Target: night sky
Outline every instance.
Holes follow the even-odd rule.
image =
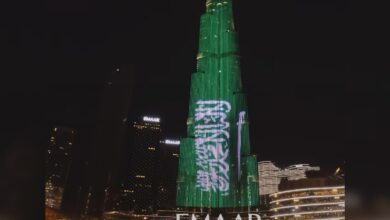
[[[199,29],[199,19],[205,8],[205,0],[134,1],[124,0],[109,1],[60,0],[44,2],[44,15],[32,18],[33,13],[26,8],[11,16],[19,25],[9,25],[5,51],[11,60],[1,67],[9,73],[3,84],[1,96],[4,106],[1,145],[9,146],[20,140],[36,139],[43,142],[48,140],[50,128],[56,125],[70,126],[78,130],[87,130],[94,127],[101,98],[103,86],[111,72],[120,66],[133,65],[136,70],[136,87],[133,108],[139,114],[161,115],[165,134],[170,137],[185,137],[189,95],[190,75],[195,71]],[[260,160],[271,160],[282,166],[298,163],[307,163],[320,166],[326,171],[331,172],[345,161],[347,144],[351,137],[363,133],[369,138],[374,133],[368,129],[354,132],[351,118],[355,118],[348,105],[351,91],[364,90],[365,86],[352,88],[349,79],[352,72],[348,33],[349,29],[348,17],[350,12],[348,2],[339,0],[315,1],[235,0],[235,24],[240,37],[243,85],[248,97],[252,148]],[[363,122],[369,127],[375,122],[368,119]],[[368,107],[363,111],[372,112],[376,111]],[[370,82],[371,78],[359,80]]]

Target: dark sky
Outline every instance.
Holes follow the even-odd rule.
[[[93,128],[101,97],[102,87],[110,72],[123,65],[134,65],[136,69],[136,99],[135,110],[140,113],[158,114],[162,117],[165,132],[172,137],[185,135],[191,73],[195,71],[198,40],[199,19],[205,8],[205,0],[131,1],[127,0],[105,1],[70,0],[51,0],[44,3],[42,16],[32,17],[34,13],[25,8],[10,17],[18,23],[7,26],[6,45],[5,51],[10,59],[1,69],[9,73],[3,84],[1,97],[4,101],[2,127],[2,144],[7,145],[26,136],[47,138],[51,127],[55,125],[65,125],[80,129]],[[235,0],[235,22],[240,38],[243,83],[248,96],[251,130],[252,148],[261,160],[272,160],[281,166],[304,162],[319,165],[331,172],[346,159],[346,146],[351,138],[364,134],[368,139],[374,135],[370,129],[353,131],[352,119],[357,117],[350,109],[351,91],[370,91],[375,86],[374,78],[361,78],[358,82],[374,83],[366,87],[359,84],[350,85],[350,76],[356,73],[352,66],[349,30],[350,5],[344,0],[313,1],[309,0],[286,1],[264,0],[251,1]],[[370,127],[376,122],[368,118],[357,122]],[[375,107],[365,106],[363,111],[374,114]],[[363,97],[369,101],[372,94]]]

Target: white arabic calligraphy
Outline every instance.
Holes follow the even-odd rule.
[[[197,124],[195,127],[196,149],[197,156],[196,163],[199,169],[197,172],[197,187],[200,187],[202,191],[211,191],[209,190],[227,192],[229,189],[229,165],[227,161],[229,156],[228,141],[230,137],[228,130],[227,129],[231,126],[227,120],[227,115],[231,110],[231,104],[225,101],[211,100],[209,101],[198,101],[195,116],[195,120]]]

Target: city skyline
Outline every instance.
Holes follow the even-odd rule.
[[[188,102],[191,74],[196,67],[195,55],[198,49],[199,17],[204,11],[204,0],[192,0],[183,4],[181,0],[133,2],[117,1],[108,3],[66,2],[47,3],[44,7],[51,18],[44,22],[25,18],[25,24],[36,23],[41,27],[33,30],[26,25],[11,28],[14,34],[9,36],[10,43],[4,50],[12,60],[0,68],[6,75],[3,97],[5,110],[2,130],[5,137],[0,143],[5,146],[5,158],[11,157],[15,146],[33,146],[40,149],[50,136],[50,131],[53,126],[71,127],[78,132],[75,140],[83,157],[92,158],[104,158],[106,153],[115,154],[107,149],[94,149],[95,145],[89,141],[94,135],[104,139],[104,135],[96,135],[96,125],[101,115],[105,87],[113,82],[108,77],[117,71],[130,68],[134,74],[129,117],[119,116],[125,121],[132,121],[140,115],[157,115],[164,119],[164,136],[185,137],[188,111]],[[344,2],[329,1],[318,5],[304,2],[288,2],[280,4],[270,1],[258,1],[250,4],[239,0],[234,3],[235,24],[240,35],[239,39],[242,68],[242,82],[247,94],[251,126],[250,130],[252,153],[258,156],[258,161],[270,160],[281,166],[300,163],[306,163],[320,166],[323,173],[333,173],[335,168],[345,163],[348,140],[370,140],[376,134],[369,127],[375,124],[370,118],[360,118],[356,112],[369,110],[356,107],[351,113],[347,105],[351,91],[359,90],[359,86],[349,84],[348,77],[354,73],[350,63],[345,26],[348,22],[348,4]],[[35,55],[25,63],[23,59],[12,59],[19,55],[27,59],[33,51]],[[95,173],[97,179],[103,179],[106,173]],[[35,32],[40,28],[44,30],[42,35]],[[98,189],[102,195],[103,184]],[[366,127],[359,131],[356,126]],[[118,109],[110,109],[114,114]],[[30,160],[20,160],[26,164]],[[95,162],[96,167],[103,165]],[[90,171],[96,170],[90,165]],[[35,66],[40,71],[33,71]],[[107,132],[102,129],[100,134]]]
[[[50,56],[43,86],[38,86],[31,94],[27,92],[19,94],[22,98],[31,95],[37,98],[36,103],[31,103],[31,112],[27,115],[18,111],[11,114],[16,116],[5,120],[6,131],[11,138],[20,135],[13,121],[28,121],[27,127],[37,127],[36,136],[42,140],[48,136],[47,129],[55,125],[63,125],[85,130],[93,126],[103,85],[106,81],[110,72],[130,63],[137,63],[135,72],[137,76],[135,90],[139,92],[134,95],[138,102],[136,109],[139,114],[157,113],[168,122],[166,131],[170,131],[174,136],[181,137],[185,136],[190,76],[196,64],[195,59],[199,22],[197,18],[204,12],[203,1],[193,0],[184,5],[172,0],[167,3],[156,1],[129,3],[114,3],[103,6],[98,4],[89,9],[82,7],[72,13],[76,16],[72,18],[66,13],[72,11],[70,7],[59,8],[54,5],[50,7],[53,17],[53,32],[48,32],[49,42],[41,48],[52,48],[52,44],[57,45]],[[345,159],[344,147],[349,136],[348,130],[350,125],[344,100],[347,98],[345,86],[348,69],[348,64],[344,59],[346,53],[344,44],[343,25],[346,20],[344,11],[346,6],[342,3],[329,2],[322,8],[304,4],[279,6],[274,3],[264,1],[248,4],[241,1],[235,2],[236,25],[240,33],[240,37],[243,83],[248,95],[249,112],[251,116],[251,133],[253,150],[261,160],[271,160],[283,165],[304,162],[322,165],[324,171],[330,171]],[[104,9],[109,15],[101,16],[100,11]],[[6,144],[13,140],[9,138],[1,141]],[[100,25],[103,18],[108,20]],[[145,42],[137,45],[133,42]],[[33,113],[37,117],[30,117]],[[162,8],[170,13],[165,13]],[[321,44],[315,42],[327,42]]]

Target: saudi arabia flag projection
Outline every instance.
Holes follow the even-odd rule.
[[[252,206],[258,205],[258,185],[257,162],[256,156],[250,155],[249,128],[246,100],[245,96],[242,92],[237,40],[237,35],[234,29],[232,5],[232,0],[207,0],[207,11],[201,18],[199,49],[197,60],[197,71],[192,76],[191,93],[187,126],[188,137],[181,140],[179,168],[177,191],[177,205],[183,207],[195,207],[222,208]]]

